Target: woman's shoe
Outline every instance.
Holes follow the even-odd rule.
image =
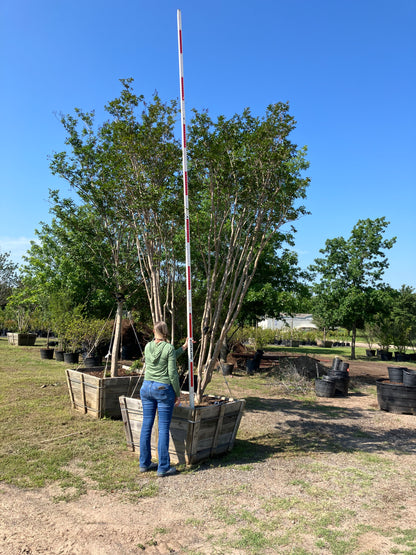
[[[178,472],[176,468],[175,467],[171,467],[165,472],[158,472],[157,475],[159,477],[171,476],[177,474]]]
[[[157,470],[159,464],[151,462],[149,466],[145,467],[140,467],[139,470],[142,473],[150,471]]]

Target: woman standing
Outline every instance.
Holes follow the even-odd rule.
[[[188,343],[188,338],[184,345],[175,351],[174,346],[167,342],[168,330],[167,324],[162,321],[155,324],[154,330],[154,340],[148,343],[145,348],[145,378],[140,391],[143,410],[143,420],[140,438],[140,472],[145,472],[157,469],[157,475],[162,477],[177,474],[176,468],[170,466],[169,445],[169,430],[174,406],[179,405],[180,392],[179,377],[176,364],[176,358],[186,350]],[[158,465],[151,462],[151,435],[157,409],[158,413],[158,453],[159,461]]]

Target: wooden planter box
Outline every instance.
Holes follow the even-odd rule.
[[[196,407],[192,409],[188,406],[180,406],[174,408],[170,431],[170,439],[169,450],[171,462],[188,465],[197,463],[208,458],[229,452],[233,448],[235,439],[245,405],[245,400],[238,400],[222,397],[208,396],[218,404]],[[142,407],[140,399],[123,396],[120,399],[121,412],[128,446],[132,451],[139,453],[140,435],[142,420]],[[158,426],[156,421],[153,428],[152,437],[152,456],[157,457]]]
[[[91,374],[103,369],[103,366],[85,369],[81,368],[80,370],[66,369],[66,375],[70,398],[73,408],[96,418],[110,417],[115,418],[121,418],[121,412],[119,398],[122,395],[130,396],[139,394],[143,376],[124,376],[100,378]]]
[[[331,348],[333,345],[333,341],[329,341],[318,340],[317,342],[317,346],[325,348]]]
[[[13,345],[22,346],[34,346],[36,341],[37,335],[33,333],[16,333],[8,332],[7,335],[9,344]]]

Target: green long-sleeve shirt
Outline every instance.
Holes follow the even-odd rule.
[[[178,348],[175,352],[174,346],[164,341],[157,343],[153,340],[146,345],[144,354],[146,367],[145,372],[145,380],[171,384],[175,392],[176,397],[180,397],[180,390],[179,377],[177,369],[176,360],[184,351],[182,347]]]

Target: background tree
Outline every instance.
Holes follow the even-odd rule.
[[[283,313],[290,314],[302,312],[309,309],[308,300],[311,296],[309,289],[306,284],[307,274],[299,268],[297,253],[286,249],[275,248],[274,244],[268,244],[259,260],[258,267],[244,300],[241,311],[237,319],[239,323],[253,326],[265,317],[280,319]]]
[[[416,294],[413,288],[403,285],[399,291],[389,287],[385,287],[379,291],[380,299],[380,307],[368,324],[366,330],[378,343],[383,350],[388,350],[391,344],[400,352],[405,352],[406,348],[410,346],[414,348],[416,339]]]
[[[2,310],[6,306],[8,297],[12,294],[13,288],[17,286],[19,279],[18,269],[18,265],[14,263],[10,260],[10,253],[0,253],[0,307]]]
[[[92,279],[99,277],[101,282],[106,284],[107,289],[111,290],[117,304],[116,321],[111,361],[111,375],[116,377],[121,334],[121,326],[123,307],[126,297],[138,288],[137,277],[137,258],[134,251],[134,237],[128,222],[120,214],[118,200],[122,192],[121,185],[124,174],[124,159],[113,139],[118,127],[116,120],[106,122],[95,130],[94,113],[86,113],[77,109],[75,117],[68,115],[61,120],[67,133],[66,143],[70,150],[54,154],[51,163],[52,172],[67,180],[77,193],[81,204],[77,204],[73,199],[61,199],[58,191],[51,191],[52,211],[66,231],[71,255]]]
[[[329,327],[336,326],[344,327],[351,331],[352,338],[351,345],[351,359],[355,359],[356,328],[363,328],[366,321],[369,321],[379,308],[379,296],[376,291],[382,284],[381,280],[384,272],[388,266],[387,257],[384,251],[392,248],[396,239],[384,239],[383,235],[389,223],[382,217],[374,220],[368,219],[358,221],[347,240],[342,237],[327,240],[325,248],[320,250],[324,257],[315,259],[315,264],[310,266],[310,270],[318,275],[321,280],[313,285],[314,299],[314,315]]]

